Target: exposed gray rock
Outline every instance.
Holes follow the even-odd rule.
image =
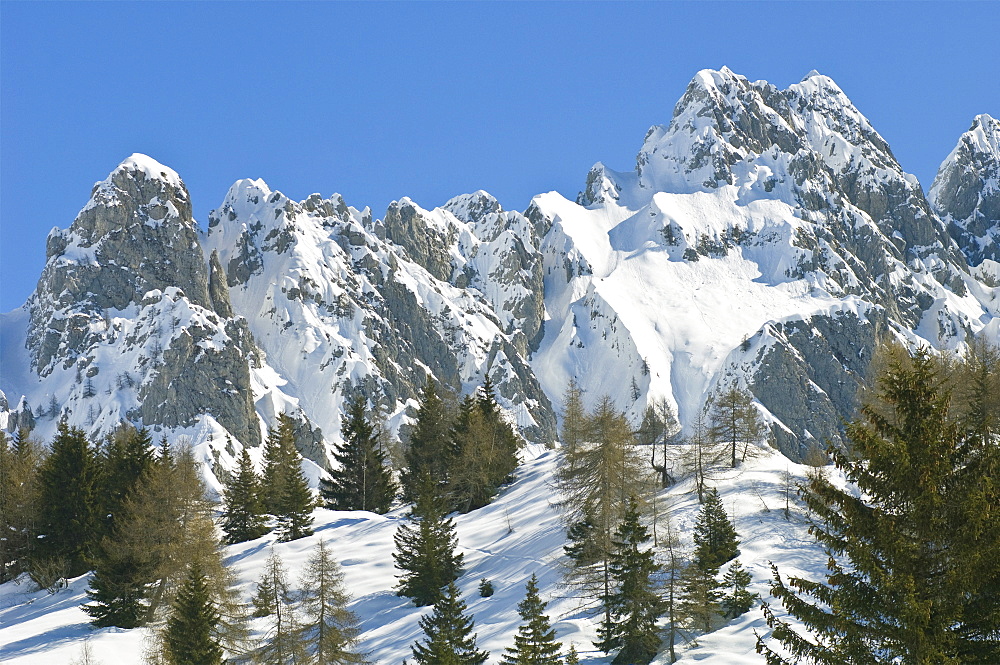
[[[940,166],[929,194],[929,198],[935,210],[947,223],[947,230],[956,241],[972,266],[979,266],[985,258],[1000,262],[1000,121],[983,113],[975,118],[969,130],[961,136],[956,147]]]
[[[448,250],[456,241],[457,231],[452,228],[434,228],[428,222],[406,198],[400,201],[391,203],[385,215],[384,222],[386,238],[405,249],[408,257],[423,267],[434,277],[443,281],[450,281],[453,273],[453,268]]]

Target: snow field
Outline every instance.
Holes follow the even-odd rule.
[[[491,652],[489,663],[498,663],[520,624],[515,605],[523,598],[526,581],[534,573],[556,634],[566,649],[574,643],[583,663],[604,663],[610,660],[592,646],[597,636],[598,617],[583,606],[589,603],[561,584],[565,536],[554,477],[561,456],[558,451],[530,447],[514,481],[493,504],[469,514],[455,516],[460,549],[465,555],[465,574],[457,581],[474,620],[479,646]],[[272,535],[226,548],[226,561],[237,574],[240,593],[249,601],[272,547],[287,568],[294,587],[315,543],[324,538],[343,567],[346,586],[354,599],[350,607],[361,618],[361,647],[375,663],[398,663],[411,656],[410,645],[423,636],[417,621],[432,608],[420,608],[394,594],[393,535],[406,516],[404,507],[382,516],[359,511],[315,510],[314,536],[282,544]],[[791,520],[785,521],[782,473],[787,469],[796,483],[804,480],[806,467],[787,462],[781,455],[768,453],[739,469],[718,472],[717,487],[742,539],[740,560],[753,577],[752,590],[767,598],[771,560],[786,574],[820,579],[827,556],[808,535],[804,511],[793,499]],[[89,640],[95,657],[105,665],[140,662],[146,630],[91,629],[88,616],[80,609],[90,576],[85,574],[54,594],[29,591],[30,581],[0,585],[0,661],[10,665],[47,665],[68,663],[79,656],[85,640]],[[696,642],[679,646],[680,663],[738,664],[762,662],[754,652],[754,630],[764,635],[768,631],[758,607],[707,635],[685,634],[685,639],[697,638]],[[659,493],[686,548],[691,546],[691,534],[699,507],[689,480]],[[497,590],[491,598],[481,598],[477,592],[480,578],[489,578]],[[264,631],[266,620],[255,620],[258,633]],[[666,663],[665,651],[653,663]],[[663,534],[662,509],[657,533]]]

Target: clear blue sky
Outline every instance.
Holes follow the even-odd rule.
[[[587,170],[598,159],[619,170],[631,169],[647,127],[669,121],[673,106],[697,69],[726,66],[753,79],[765,79],[783,88],[814,68],[834,78],[889,142],[901,164],[928,188],[936,168],[977,113],[1000,115],[1000,3],[974,3],[526,3],[104,3],[4,2],[0,13],[0,312],[20,306],[32,291],[44,263],[44,241],[50,227],[67,227],[87,200],[92,186],[132,152],[144,152],[177,170],[188,185],[201,224],[237,178],[260,177],[292,197],[340,192],[351,206],[369,206],[380,217],[389,201],[408,195],[424,207],[438,206],[454,195],[483,188],[497,196],[505,207],[523,210],[534,194],[555,189],[571,197],[582,187]]]

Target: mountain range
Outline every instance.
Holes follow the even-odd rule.
[[[943,162],[928,192],[899,165],[886,142],[831,79],[815,72],[785,90],[723,70],[696,73],[667,123],[648,130],[631,171],[595,164],[574,201],[552,191],[535,196],[523,211],[506,210],[485,190],[461,195],[432,210],[401,197],[379,217],[335,195],[294,201],[259,179],[236,181],[202,227],[193,217],[190,196],[179,174],[143,154],[129,156],[98,184],[74,221],[48,234],[46,267],[26,305],[0,316],[0,428],[28,427],[47,441],[62,418],[98,437],[123,420],[152,428],[155,437],[188,438],[208,463],[229,468],[243,446],[258,450],[266,430],[283,411],[299,420],[298,447],[313,464],[313,479],[330,463],[346,401],[361,391],[396,436],[404,436],[428,377],[460,395],[491,379],[500,404],[529,443],[555,444],[563,392],[573,379],[590,407],[606,394],[637,424],[648,404],[666,401],[689,428],[711,396],[734,385],[751,391],[776,447],[794,462],[813,446],[841,440],[875,347],[886,338],[960,353],[973,339],[1000,340],[1000,121],[980,114]]]

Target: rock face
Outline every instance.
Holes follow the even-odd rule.
[[[122,420],[171,428],[188,428],[208,415],[239,440],[254,446],[261,438],[253,406],[248,360],[256,354],[245,320],[232,318],[224,281],[210,280],[208,266],[201,249],[187,190],[176,173],[144,155],[132,155],[94,188],[92,197],[69,228],[50,232],[47,248],[48,260],[33,296],[29,299],[26,344],[32,368],[44,384],[48,399],[38,406],[49,426],[62,417],[93,432],[105,431]]]
[[[985,114],[976,116],[969,130],[960,137],[957,145],[941,165],[929,193],[929,198],[934,209],[947,224],[947,230],[956,241],[972,266],[979,266],[985,260],[1000,261],[1000,121]]]
[[[573,202],[554,192],[536,196],[524,213],[506,210],[484,190],[462,195],[431,211],[404,197],[390,205],[382,219],[346,204],[339,195],[294,201],[257,179],[235,182],[201,235],[192,217],[188,193],[177,174],[147,157],[134,154],[98,186],[71,228],[50,233],[47,264],[35,293],[23,308],[1,316],[0,427],[34,426],[47,439],[61,417],[99,434],[124,419],[209,441],[215,462],[234,451],[226,437],[252,447],[282,411],[296,417],[299,451],[323,467],[339,437],[344,402],[363,393],[398,435],[412,418],[420,387],[431,377],[457,393],[469,393],[489,376],[509,417],[528,441],[551,443],[557,435],[557,406],[570,379],[580,384],[589,407],[606,393],[638,424],[649,401],[665,399],[689,427],[712,395],[733,385],[747,387],[770,426],[773,444],[795,460],[816,444],[840,443],[877,342],[890,338],[960,353],[974,336],[999,340],[1000,122],[980,115],[943,164],[927,201],[917,180],[902,170],[885,141],[831,79],[814,72],[785,90],[723,70],[698,72],[675,108],[670,123],[649,129],[631,172],[617,172],[598,162]]]
[[[698,72],[674,110],[670,124],[649,129],[632,172],[617,172],[597,163],[574,203],[552,193],[534,199],[532,215],[552,225],[541,246],[545,261],[546,331],[533,365],[551,396],[573,376],[591,397],[608,392],[637,420],[648,399],[665,398],[676,406],[685,424],[705,408],[705,397],[734,383],[749,388],[772,425],[773,442],[795,460],[813,443],[840,440],[877,339],[887,336],[960,350],[974,334],[995,334],[992,289],[971,276],[965,259],[929,205],[917,180],[902,170],[883,139],[831,79],[814,72],[784,91],[764,81],[752,82],[726,69]]]
[[[301,202],[292,201],[259,180],[238,181],[210,218],[206,245],[226,268],[233,309],[247,318],[265,356],[266,365],[280,381],[261,375],[257,409],[268,423],[279,412],[299,408],[324,432],[329,443],[338,442],[344,402],[358,390],[381,409],[394,428],[404,425],[428,376],[459,394],[481,385],[487,372],[496,384],[499,401],[529,440],[548,443],[555,439],[555,416],[527,361],[529,346],[537,340],[544,312],[540,261],[532,224],[522,215],[505,211],[484,191],[452,200],[443,208],[427,211],[406,198],[392,204],[382,221],[347,205],[338,195],[325,199],[316,194]]]

